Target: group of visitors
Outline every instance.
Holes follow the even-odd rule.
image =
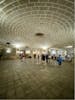
[[[41,53],[43,54],[33,54],[34,62],[38,64],[43,63],[47,64],[50,63],[51,59],[56,61],[58,64],[59,65],[61,65],[64,60],[61,55],[57,56],[54,55],[50,56],[51,55],[47,53],[45,54]],[[21,55],[20,53],[20,58],[22,61],[25,60],[26,57],[24,53],[22,53]],[[65,58],[69,59],[69,61],[73,60],[69,57],[65,56]],[[32,58],[32,57],[31,56],[31,58]]]
[[[44,62],[48,64],[50,61],[50,59],[56,60],[60,66],[62,64],[63,60],[60,54],[58,57],[51,56],[53,57],[50,58],[49,54],[44,54],[38,55],[40,54],[36,55],[38,54],[34,54],[34,60],[37,60],[37,63],[40,63],[41,60],[42,64]]]

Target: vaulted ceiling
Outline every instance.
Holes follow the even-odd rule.
[[[9,42],[12,44],[17,43],[21,43],[25,45],[23,46],[27,46],[35,48],[38,47],[38,48],[43,46],[45,45],[51,47],[63,47],[69,45],[73,45],[73,40],[74,31],[73,33],[74,27],[74,0],[0,0],[0,41],[4,43]],[[38,35],[35,34],[40,34],[39,33],[44,35],[39,36],[41,35],[36,36]]]

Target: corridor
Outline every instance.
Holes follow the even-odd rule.
[[[66,99],[74,99],[74,68],[75,50],[75,45],[74,41],[75,36],[74,21],[74,0],[0,0],[0,99],[52,99]]]

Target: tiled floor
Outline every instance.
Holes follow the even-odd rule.
[[[73,63],[65,63],[65,62],[60,66],[57,65],[56,62],[50,62],[50,64],[37,64],[35,63],[31,60],[22,61],[18,60],[9,60],[7,61],[0,61],[0,99],[4,98],[5,99],[18,99],[16,98],[20,99],[24,98],[29,99],[27,98],[32,99],[49,99],[49,98],[54,99],[72,99],[74,95],[74,70]]]

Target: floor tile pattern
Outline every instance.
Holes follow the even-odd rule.
[[[30,59],[27,59],[23,61],[19,60],[10,60],[0,61],[0,99],[73,99],[74,95],[74,70],[73,63],[63,62],[64,63],[60,66],[56,64],[58,63],[55,61],[50,61],[50,63],[48,64],[42,63],[44,64],[39,64]]]

